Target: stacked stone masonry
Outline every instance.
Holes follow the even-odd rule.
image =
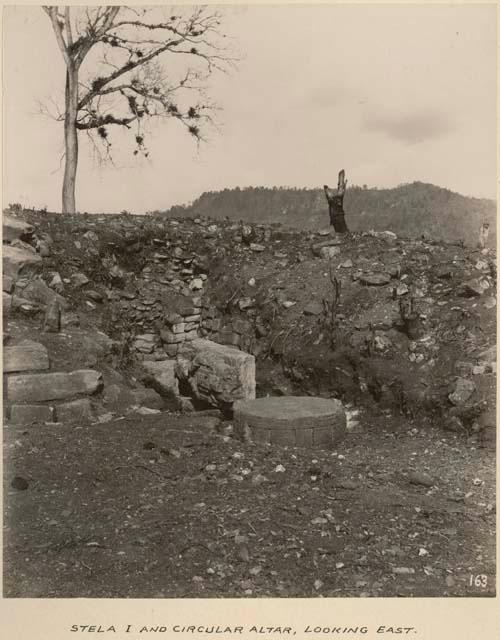
[[[93,407],[89,397],[102,389],[102,377],[99,372],[91,369],[85,369],[69,372],[52,372],[48,371],[50,365],[48,351],[44,345],[26,340],[16,345],[5,347],[3,353],[4,387],[5,391],[4,404],[6,417],[14,424],[27,424],[60,421],[75,424],[83,420],[93,420]]]
[[[224,318],[220,311],[214,306],[206,302],[204,306],[201,319],[200,332],[201,336],[224,345],[232,346],[238,348],[243,351],[251,351],[254,343],[255,331],[252,322],[242,317],[238,317]]]

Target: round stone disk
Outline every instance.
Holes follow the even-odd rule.
[[[327,399],[308,396],[280,396],[236,401],[233,407],[235,432],[238,437],[256,442],[290,446],[327,448],[343,438],[346,428],[346,417],[342,403],[338,400]]]

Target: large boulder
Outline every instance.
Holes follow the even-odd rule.
[[[66,399],[82,394],[91,395],[102,387],[102,375],[97,371],[88,369],[71,372],[56,372],[37,374],[16,375],[8,377],[7,384],[7,399],[12,402],[43,402],[51,400]]]
[[[231,408],[235,400],[255,398],[255,358],[251,355],[234,348],[203,339],[196,339],[182,344],[177,359],[176,374],[180,381],[187,382],[191,390],[192,397],[199,402],[224,409]]]
[[[6,214],[4,214],[2,219],[3,233],[3,242],[11,243],[12,242],[19,239],[24,240],[30,239],[32,236],[34,231],[34,227],[25,221]]]
[[[27,341],[15,346],[4,347],[3,354],[3,369],[4,373],[27,371],[41,371],[49,369],[49,360],[47,348],[42,344],[30,341]]]
[[[37,254],[22,247],[8,245],[4,245],[2,249],[3,275],[16,279],[21,275],[31,274],[39,272],[42,266],[42,258]]]

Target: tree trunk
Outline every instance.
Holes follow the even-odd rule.
[[[66,77],[65,102],[64,138],[65,146],[65,167],[62,194],[62,213],[69,213],[71,214],[76,212],[75,194],[75,188],[78,158],[78,134],[76,125],[78,108],[78,69],[71,65],[67,69]]]
[[[345,170],[340,170],[338,178],[338,186],[336,191],[324,184],[324,189],[329,208],[330,222],[333,227],[334,225],[335,232],[344,234],[348,232],[348,228],[345,221],[345,213],[343,209],[343,201],[345,193],[347,181],[345,179]]]

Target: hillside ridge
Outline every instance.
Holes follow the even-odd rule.
[[[344,204],[349,227],[354,231],[390,229],[399,235],[410,237],[419,237],[423,235],[430,238],[448,241],[463,240],[467,243],[476,241],[481,225],[485,222],[490,224],[491,243],[495,243],[496,201],[488,199],[469,197],[429,183],[414,182],[386,189],[351,186],[347,189]],[[176,205],[166,210],[149,212],[162,217],[192,218],[203,217],[264,224],[280,223],[293,228],[317,230],[328,225],[328,209],[322,189],[258,186],[204,192],[189,205]]]

